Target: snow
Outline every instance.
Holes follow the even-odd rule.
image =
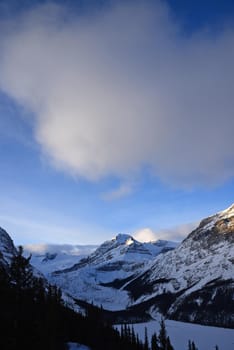
[[[131,236],[127,234],[119,234],[111,240],[106,241],[87,257],[82,260],[77,256],[65,257],[58,254],[54,259],[50,260],[32,256],[32,264],[42,271],[52,284],[56,284],[62,288],[62,290],[76,298],[91,302],[110,310],[118,310],[126,308],[131,302],[128,292],[122,288],[116,289],[105,285],[105,284],[135,276],[155,258],[159,254],[165,249],[173,249],[176,243],[161,240],[149,243],[140,243]],[[54,274],[53,271],[60,271]],[[63,269],[68,266],[68,270]],[[80,262],[80,264],[73,266]]]
[[[98,272],[97,274],[95,269],[90,268],[86,268],[68,273],[60,274],[54,277],[50,276],[50,281],[64,287],[62,289],[74,297],[91,302],[93,301],[95,305],[100,306],[104,304],[109,310],[118,310],[121,308],[125,308],[129,301],[128,293],[125,291],[121,291],[111,288],[104,287],[98,284],[99,280],[105,281],[105,277],[110,276],[108,277],[114,279],[114,272]]]
[[[116,241],[120,244],[125,244],[129,245],[133,243],[134,243],[134,241],[133,237],[129,236],[131,235],[121,233],[119,234],[114,238],[113,237],[112,241]]]
[[[166,329],[169,336],[173,345],[175,350],[187,350],[188,346],[188,340],[194,341],[196,346],[200,350],[213,350],[217,344],[220,350],[234,350],[234,330],[232,329],[213,327],[187,323],[169,320],[165,320]],[[139,336],[142,341],[144,341],[145,327],[147,328],[149,340],[154,332],[158,334],[160,327],[160,319],[145,323],[134,324],[133,326],[135,331]],[[116,328],[120,329],[120,325]]]
[[[207,224],[203,226],[203,230],[211,230],[219,220],[223,220],[228,219],[234,217],[234,204],[231,205],[231,206],[224,210],[217,213],[218,214],[213,215],[206,219],[210,219]]]
[[[196,240],[193,233],[193,237],[191,235],[176,248],[168,253],[158,255],[151,263],[142,270],[142,276],[144,273],[148,276],[143,282],[153,284],[155,280],[162,279],[169,281],[159,284],[155,284],[154,291],[144,295],[135,301],[135,304],[164,293],[165,289],[173,293],[181,290],[186,289],[184,296],[202,288],[211,281],[217,279],[225,281],[233,279],[234,273],[234,266],[233,262],[234,256],[234,245],[225,239],[214,241],[212,245],[207,245],[205,235],[203,239]],[[218,215],[224,217],[227,213]]]
[[[68,268],[79,262],[84,256],[80,255],[81,256],[75,255],[71,255],[63,253],[59,253],[52,259],[48,259],[46,254],[40,255],[36,254],[36,255],[33,254],[31,258],[30,263],[43,273],[45,275],[46,275],[54,271]]]
[[[224,210],[218,213],[219,216],[223,218],[228,218],[234,216],[234,204],[231,205],[231,206]]]
[[[30,262],[34,266],[39,270],[45,275],[47,275],[52,272],[69,268],[73,266],[79,262],[83,258],[87,256],[93,252],[99,246],[89,245],[64,245],[37,244],[33,245],[28,245],[24,247],[24,255],[27,256],[30,254],[32,255]]]
[[[212,280],[218,279],[225,281],[233,278],[234,272],[234,245],[220,235],[220,240],[214,240],[211,245],[206,243],[206,234],[202,234],[199,239],[195,239],[197,234],[210,229],[221,219],[232,214],[234,210],[233,206],[224,211],[204,220],[202,224],[177,247],[177,243],[160,240],[148,243],[140,243],[128,234],[119,234],[114,238],[105,242],[83,260],[78,256],[58,253],[55,257],[51,256],[38,256],[33,255],[31,263],[44,273],[51,283],[56,284],[73,297],[87,301],[111,310],[118,310],[126,308],[132,304],[136,304],[168,291],[172,293],[185,290],[183,297],[202,288]],[[149,293],[143,294],[133,302],[123,286],[116,290],[111,283],[120,280],[131,279],[145,274],[146,278],[143,283],[153,285],[154,290]],[[166,281],[154,285],[154,281],[160,279]],[[59,271],[56,275],[53,271]],[[173,312],[173,304],[170,311]]]

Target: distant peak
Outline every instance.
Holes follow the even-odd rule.
[[[125,244],[129,245],[135,242],[134,241],[134,240],[132,236],[128,234],[119,233],[114,239],[116,241],[120,244]]]

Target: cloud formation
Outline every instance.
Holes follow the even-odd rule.
[[[133,235],[135,239],[141,242],[149,242],[154,241],[158,239],[159,239],[155,233],[149,228],[143,228],[134,233]]]
[[[98,246],[96,245],[81,245],[61,244],[28,244],[24,246],[24,250],[26,254],[33,253],[31,254],[37,255],[35,254],[56,253],[65,254],[78,256],[81,255],[87,255],[92,253]]]
[[[138,0],[123,2],[89,16],[80,16],[70,12],[65,7],[52,4],[39,6],[7,23],[1,24],[0,45],[0,88],[35,115],[35,136],[44,153],[56,168],[94,181],[111,174],[123,178],[134,177],[146,165],[157,177],[176,186],[191,187],[198,185],[217,184],[234,176],[234,120],[233,116],[234,104],[233,94],[234,88],[234,28],[228,28],[214,35],[207,31],[196,32],[188,37],[182,33],[178,23],[174,21],[165,3]]]
[[[150,228],[144,228],[137,231],[133,234],[134,238],[139,241],[142,242],[146,242],[155,241],[160,239],[165,240],[177,241],[181,241],[188,236],[189,232],[190,233],[198,226],[199,222],[191,222],[193,223],[189,223],[178,225],[174,227],[167,228],[155,231]]]

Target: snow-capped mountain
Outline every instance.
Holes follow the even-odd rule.
[[[111,240],[105,242],[90,254],[83,256],[62,256],[61,252],[45,252],[41,255],[32,257],[32,262],[48,279],[52,284],[56,284],[62,288],[63,292],[67,293],[80,302],[87,302],[102,306],[106,309],[111,311],[111,317],[120,320],[152,317],[159,312],[169,318],[173,319],[234,328],[234,204],[227,209],[201,221],[200,225],[194,230],[179,244],[166,241],[159,241],[148,243],[140,243],[128,234],[120,234]],[[1,228],[0,233],[0,261],[7,264],[12,255],[16,252],[14,245],[9,235]],[[68,303],[75,307],[74,303],[68,298]]]
[[[159,310],[167,315],[167,317],[180,320],[228,326],[234,327],[234,211],[234,205],[225,210],[201,221],[200,225],[175,249],[163,255],[159,255],[141,274],[131,281],[125,286],[125,290],[128,291],[134,300],[133,304],[145,304],[145,310],[152,312]]]
[[[50,280],[57,284],[77,298],[100,305],[110,310],[118,310],[123,309],[153,316],[158,311],[172,319],[234,327],[234,304],[233,300],[234,282],[234,204],[228,209],[202,220],[199,226],[193,231],[188,236],[183,242],[176,247],[172,244],[164,241],[152,243],[141,243],[134,240],[131,236],[122,234],[110,241],[105,242],[93,253],[70,268],[56,272],[49,276]]]
[[[60,270],[68,268],[79,262],[84,257],[91,254],[99,246],[95,245],[67,245],[43,244],[39,245],[38,244],[34,245],[28,245],[24,247],[24,251],[27,256],[31,253],[31,264],[41,271],[46,275],[57,270]]]
[[[111,240],[105,242],[90,255],[82,259],[71,267],[61,270],[56,271],[51,274],[47,274],[47,278],[53,283],[57,284],[64,290],[69,293],[74,297],[80,299],[100,305],[107,309],[114,310],[124,308],[132,303],[128,292],[124,289],[124,285],[138,275],[146,265],[156,257],[159,253],[163,253],[175,248],[177,243],[165,241],[159,241],[151,243],[140,243],[128,234],[120,234]]]

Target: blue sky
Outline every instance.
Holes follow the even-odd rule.
[[[47,243],[98,244],[120,232],[129,233],[142,240],[162,238],[180,240],[204,217],[226,208],[233,203],[234,183],[233,93],[234,89],[234,5],[232,1],[167,1],[59,1],[51,3],[44,1],[0,1],[0,161],[1,178],[0,225],[9,231],[16,244]]]

